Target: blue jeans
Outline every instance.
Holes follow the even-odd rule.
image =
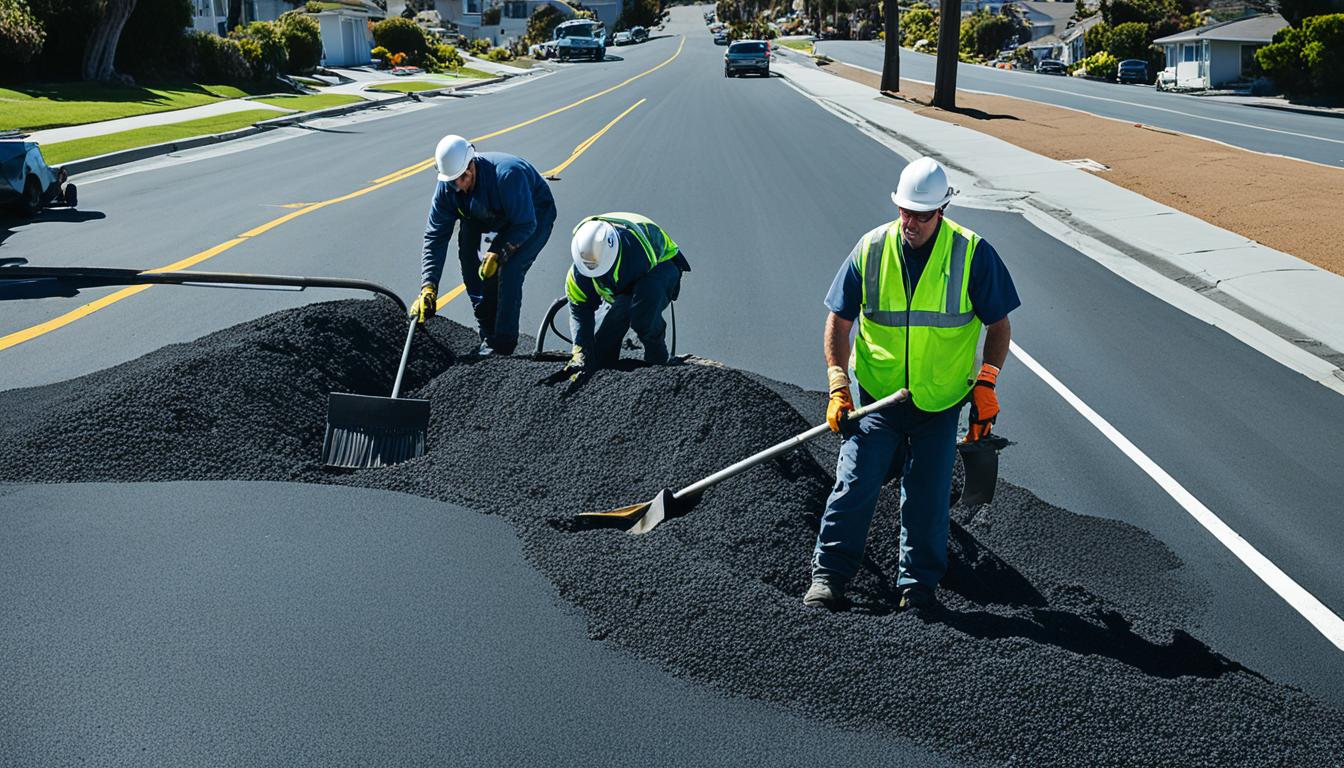
[[[836,482],[822,518],[813,556],[813,577],[844,584],[860,567],[880,488],[894,465],[901,467],[901,503],[900,550],[897,587],[918,583],[934,588],[946,572],[950,497],[960,405],[938,413],[922,412],[907,401],[861,418],[856,431],[842,442],[836,473]],[[861,392],[861,401],[870,401]]]
[[[608,367],[614,364],[620,356],[620,346],[628,329],[633,329],[644,347],[644,361],[653,364],[665,364],[670,357],[665,340],[666,324],[663,313],[676,294],[680,281],[681,271],[673,261],[666,261],[656,266],[639,279],[630,293],[615,296],[613,302],[607,304],[594,335],[595,363],[600,367]]]
[[[522,298],[522,289],[525,275],[550,237],[556,217],[556,210],[552,207],[538,212],[537,230],[500,266],[495,276],[487,280],[480,279],[478,271],[480,264],[476,253],[459,252],[463,281],[477,320],[482,340],[490,349],[502,354],[511,354],[517,346]],[[480,234],[469,229],[473,225],[464,219],[459,238]]]

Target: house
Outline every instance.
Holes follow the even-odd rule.
[[[226,35],[228,31],[227,26],[229,0],[193,0],[193,20],[192,29],[203,32]],[[285,12],[304,9],[305,0],[243,0],[241,23],[246,24],[253,21],[273,21]]]
[[[1071,24],[1060,37],[1061,49],[1057,58],[1067,65],[1077,62],[1098,51],[1087,51],[1085,45],[1085,32],[1103,21],[1101,14],[1098,13]]]
[[[382,19],[386,14],[371,0],[320,0],[321,10],[313,14],[319,23],[323,48],[322,65],[329,67],[348,67],[366,65],[371,62],[371,53],[374,43],[369,23],[371,19]]]
[[[1202,89],[1217,88],[1234,82],[1251,80],[1256,74],[1255,51],[1269,43],[1276,32],[1289,25],[1279,14],[1263,14],[1236,20],[1214,23],[1154,40],[1154,44],[1164,49],[1167,68],[1175,70],[1175,87],[1185,89]]]
[[[992,15],[998,15],[1002,7],[1008,0],[961,0],[961,15],[965,17],[982,10]],[[937,2],[930,2],[931,7],[936,9],[938,6]]]
[[[1001,13],[1016,12],[1030,29],[1029,41],[1036,41],[1050,35],[1061,37],[1072,22],[1072,17],[1076,9],[1075,2],[1041,2],[1025,0],[1015,0],[1004,4]]]
[[[521,38],[526,32],[528,20],[539,6],[550,5],[561,11],[563,17],[567,19],[577,16],[577,8],[563,0],[434,0],[434,7],[447,27],[455,26],[461,34],[470,39],[482,38],[491,40],[493,45],[502,45]],[[624,0],[596,0],[580,5],[584,9],[593,11],[610,33],[624,9]],[[487,26],[481,23],[482,12],[492,7],[498,7],[500,12],[499,23]],[[405,0],[388,0],[387,16],[399,16],[405,6]]]

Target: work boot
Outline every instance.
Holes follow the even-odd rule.
[[[803,599],[804,606],[811,608],[825,608],[833,611],[842,608],[844,603],[843,587],[823,579],[818,579],[813,581]]]
[[[937,601],[933,589],[923,584],[915,583],[906,586],[900,591],[899,610],[914,610],[918,615],[937,607]]]

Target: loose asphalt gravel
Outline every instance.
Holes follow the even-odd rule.
[[[951,568],[940,593],[943,607],[927,618],[892,611],[898,506],[895,490],[883,491],[864,569],[852,585],[853,608],[840,614],[801,607],[818,515],[834,477],[825,445],[760,466],[711,490],[689,512],[643,537],[575,527],[573,513],[628,504],[683,485],[810,426],[816,395],[703,361],[656,369],[636,365],[599,373],[578,386],[546,382],[558,360],[470,358],[475,333],[440,319],[415,344],[407,392],[432,401],[429,455],[396,467],[347,473],[324,470],[318,460],[328,391],[382,394],[389,389],[404,327],[387,303],[346,301],[272,315],[69,382],[4,393],[0,421],[0,483],[238,479],[332,483],[406,492],[500,516],[515,527],[528,560],[586,619],[589,635],[726,694],[762,699],[840,727],[900,736],[951,754],[1026,765],[1339,765],[1344,749],[1344,714],[1221,656],[1187,633],[1201,608],[1199,590],[1180,576],[1181,563],[1158,540],[1124,523],[1078,516],[1044,503],[1025,490],[1002,483],[993,505],[954,510]]]

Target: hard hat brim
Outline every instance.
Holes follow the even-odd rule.
[[[926,203],[918,203],[909,199],[901,197],[897,192],[891,193],[891,200],[898,208],[902,208],[906,210],[918,212],[925,212],[938,209],[949,203],[955,192],[951,191],[935,204]]]

